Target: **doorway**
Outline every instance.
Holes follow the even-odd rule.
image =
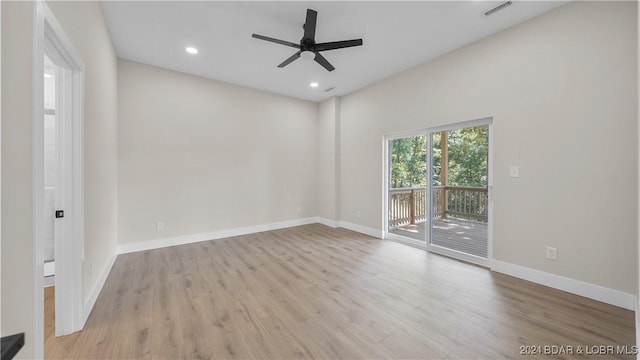
[[[55,336],[61,336],[81,330],[86,320],[84,308],[82,281],[82,267],[84,244],[84,145],[83,137],[84,65],[73,45],[45,2],[37,1],[36,8],[34,34],[34,106],[33,129],[34,179],[33,183],[34,205],[34,233],[35,239],[34,264],[36,277],[34,299],[35,328],[34,339],[34,357],[44,358],[44,347],[45,285],[55,285]]]
[[[82,72],[79,64],[62,44],[46,36],[44,49],[43,96],[42,146],[40,156],[43,202],[42,212],[41,249],[44,255],[43,276],[52,276],[55,289],[55,336],[61,336],[80,330],[84,319],[83,311],[82,290],[83,212],[84,207],[82,151],[83,147],[82,114],[83,92],[83,81]]]
[[[488,118],[403,134],[385,137],[385,238],[426,249],[430,251],[481,265],[487,265],[491,255],[491,212],[492,208],[491,157],[491,139],[492,119]]]

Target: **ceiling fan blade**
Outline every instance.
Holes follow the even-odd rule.
[[[362,39],[356,39],[352,40],[338,41],[333,42],[321,43],[315,45],[315,51],[324,51],[337,49],[357,46],[361,46],[363,44]]]
[[[334,70],[335,68],[329,63],[327,59],[323,57],[320,53],[315,53],[315,57],[314,60],[321,65],[327,70],[330,72]]]
[[[316,11],[311,9],[307,9],[306,20],[304,26],[304,34],[303,38],[306,39],[310,39],[314,40],[315,38],[316,26],[317,17],[317,13]]]
[[[288,58],[280,64],[277,66],[280,68],[282,68],[299,58],[300,58],[301,51],[298,51],[290,57]]]
[[[253,39],[254,38],[263,40],[291,47],[300,49],[300,45],[295,43],[290,42],[277,39],[260,35],[256,34],[252,34]]]

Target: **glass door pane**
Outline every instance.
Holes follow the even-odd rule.
[[[426,238],[427,214],[427,183],[426,179],[427,169],[427,135],[419,135],[390,140],[388,144],[389,150],[389,187],[388,200],[389,210],[388,227],[389,233],[420,241],[424,243]]]
[[[431,245],[449,250],[483,258],[487,258],[488,252],[488,236],[487,232],[488,212],[488,148],[489,144],[488,131],[488,125],[479,126],[432,133],[432,170],[432,211]]]

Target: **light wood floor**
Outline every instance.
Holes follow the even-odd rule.
[[[46,358],[159,358],[180,359],[233,358],[237,359],[258,358],[409,358],[416,359],[519,358],[521,345],[634,345],[634,316],[632,312],[506,276],[389,241],[382,241],[349,231],[315,224],[299,227],[136,253],[119,256],[84,330],[66,337],[46,340]]]
[[[45,309],[44,308],[45,318],[44,329],[45,349],[54,349],[57,344],[58,339],[56,339],[55,334],[55,286],[51,286],[44,289]]]

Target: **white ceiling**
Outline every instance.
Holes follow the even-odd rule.
[[[355,1],[349,2],[327,1],[246,2],[194,1],[144,1],[138,2],[122,1],[104,2],[102,6],[118,57],[128,60],[312,101],[321,101],[332,96],[341,96],[473,42],[562,5],[567,1],[514,1],[512,5],[487,17],[483,15],[485,11],[499,5],[503,1]],[[362,38],[364,46],[322,52],[336,68],[333,72],[328,72],[312,60],[299,59],[282,69],[276,66],[297,51],[292,48],[252,38],[253,33],[298,43],[302,36],[307,7],[318,11],[316,42],[324,42]],[[184,50],[187,45],[199,48],[199,55],[189,55]],[[314,89],[308,85],[314,80],[321,85]],[[325,92],[329,87],[336,87],[331,92]]]

